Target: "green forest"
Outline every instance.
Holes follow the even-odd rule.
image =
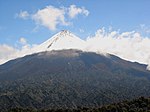
[[[79,107],[75,109],[62,109],[64,108],[56,109],[50,109],[46,110],[42,109],[43,110],[38,110],[30,108],[26,109],[20,108],[16,108],[8,110],[7,112],[150,112],[150,96],[149,98],[142,97],[135,99],[127,101],[129,100],[127,100],[122,102],[116,103],[111,104],[102,106],[100,107],[91,108],[85,107]]]

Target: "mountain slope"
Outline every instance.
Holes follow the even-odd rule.
[[[0,65],[5,63],[5,62],[9,61],[13,59],[19,58],[24,56],[29,55],[36,53],[47,51],[57,50],[70,49],[74,49],[85,50],[86,46],[86,42],[75,35],[69,31],[67,30],[63,30],[59,32],[54,35],[47,40],[40,44],[36,45],[37,44],[33,45],[26,45],[19,50],[19,48],[16,52],[12,53],[11,54],[11,55],[3,59],[1,59],[0,64]]]
[[[75,108],[78,106],[95,107],[99,105],[107,104],[124,100],[129,99],[135,98],[141,96],[148,96],[150,93],[150,72],[146,70],[146,65],[139,64],[126,61],[119,58],[113,55],[108,55],[107,57],[102,55],[90,52],[85,52],[78,50],[64,50],[50,51],[38,53],[26,56],[22,58],[10,61],[0,66],[0,109],[3,110],[13,107],[20,107],[27,108],[25,107],[42,108]]]
[[[62,31],[56,34],[49,39],[48,40],[32,49],[34,53],[35,52],[47,51],[56,50],[71,49],[76,49],[83,50],[85,46],[85,41],[80,39],[80,38],[76,36],[70,32],[66,30],[62,30]]]
[[[139,98],[131,100],[127,100],[122,102],[106,105],[94,108],[82,107],[80,107],[76,109],[64,109],[60,108],[47,110],[37,110],[36,112],[44,112],[42,111],[47,112],[84,112],[82,111],[87,112],[132,112],[130,111],[135,112],[149,112],[150,110],[150,98],[139,97]],[[9,111],[13,112],[11,111],[15,112],[13,111],[17,112],[15,111],[28,112],[34,112],[36,111],[32,109],[27,108],[29,109],[18,108],[14,108],[8,111],[11,112]]]

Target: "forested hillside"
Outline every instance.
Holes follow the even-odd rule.
[[[101,107],[92,108],[84,107],[79,107],[75,109],[51,109],[47,110],[43,109],[44,110],[27,109],[18,108],[10,109],[9,112],[150,112],[150,98],[147,98],[142,97],[135,99],[131,100],[127,100],[122,102],[112,104],[103,106]]]
[[[91,108],[104,105],[132,99],[142,96],[147,97],[150,95],[150,72],[146,70],[146,65],[125,61],[118,57],[111,55],[106,56],[90,52],[84,52],[77,50],[63,50],[59,51],[43,52],[27,56],[14,60],[8,62],[0,66],[0,111],[18,107],[21,108],[46,109],[72,108],[83,107],[87,107]]]

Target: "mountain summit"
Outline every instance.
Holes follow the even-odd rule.
[[[48,51],[57,50],[61,50],[74,49],[81,50],[83,51],[86,45],[86,42],[75,35],[69,31],[67,30],[63,30],[54,35],[44,42],[38,45],[33,46],[30,48],[23,47],[23,49],[19,51],[21,52],[16,52],[10,56],[10,58],[2,60],[2,63],[0,59],[0,65],[6,63],[8,61],[29,55],[36,53]]]
[[[57,50],[70,49],[76,49],[83,50],[83,49],[85,45],[85,41],[76,36],[69,31],[67,30],[61,30],[63,31],[59,32],[46,41],[41,44],[35,48],[34,47],[34,51],[38,52],[45,51]]]

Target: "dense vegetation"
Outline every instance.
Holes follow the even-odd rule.
[[[129,101],[125,101],[117,103],[107,105],[99,107],[92,108],[84,107],[79,107],[75,109],[50,109],[46,110],[42,109],[44,110],[27,109],[18,108],[10,109],[9,112],[150,112],[150,98],[148,98],[140,97],[140,98]]]
[[[137,63],[132,63],[121,59],[117,57],[112,55],[108,56],[99,55],[95,53],[91,53],[83,52],[75,50],[66,50],[64,51],[56,51],[39,53],[27,56],[23,58],[17,59],[0,66],[0,111],[5,110],[12,108],[30,108],[37,109],[64,108],[68,108],[87,107],[91,108],[122,101],[131,99],[136,98],[140,96],[148,97],[150,94],[150,72],[146,70],[146,65],[142,65]]]

